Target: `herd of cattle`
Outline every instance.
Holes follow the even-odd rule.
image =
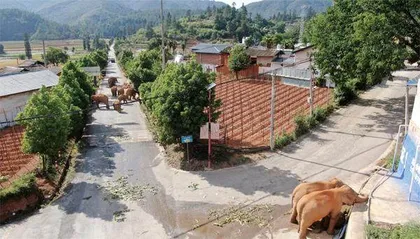
[[[118,81],[116,77],[110,77],[108,80],[108,86],[111,90],[112,96],[118,98],[113,103],[114,110],[121,112],[121,103],[127,103],[129,99],[130,100],[136,100],[136,92],[132,85],[129,83],[124,83],[121,87],[117,86]],[[91,99],[97,106],[99,109],[99,104],[102,103],[106,105],[107,109],[109,109],[109,97],[104,94],[95,94],[97,95],[92,95]]]
[[[369,197],[357,194],[353,189],[346,185],[339,179],[334,178],[329,181],[321,181],[309,183],[302,183],[295,188],[292,194],[292,214],[290,220],[291,223],[299,224],[299,239],[306,239],[307,229],[313,224],[321,221],[322,227],[327,229],[327,233],[331,235],[334,234],[334,230],[338,224],[343,225],[345,220],[342,210],[342,205],[350,205],[367,201]]]

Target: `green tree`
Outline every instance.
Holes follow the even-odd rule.
[[[391,39],[396,44],[408,47],[413,53],[413,57],[412,62],[420,60],[420,6],[420,1],[416,0],[403,0],[405,1],[397,0],[358,0],[358,6],[362,7],[364,14],[373,14],[377,17],[381,18],[382,26],[386,26],[386,30],[380,27],[370,29],[375,34],[386,33],[381,40],[386,40],[388,43]],[[361,23],[357,28],[364,27]]]
[[[22,119],[21,124],[25,126],[25,131],[22,146],[23,151],[27,153],[35,153],[39,154],[42,160],[44,173],[46,173],[52,165],[54,160],[58,160],[59,152],[65,148],[70,127],[70,118],[67,112],[68,108],[60,97],[43,86],[38,93],[36,93],[30,98],[23,111],[19,113],[17,119]],[[26,118],[33,118],[29,120],[22,120]],[[42,117],[35,117],[37,116],[44,116]]]
[[[145,36],[147,39],[148,40],[149,40],[155,36],[155,33],[151,25],[147,25]]]
[[[69,57],[66,52],[58,48],[50,47],[49,47],[46,53],[46,61],[55,65],[57,65],[60,63],[64,64],[65,63],[68,61]]]
[[[127,68],[127,76],[133,83],[136,90],[142,83],[154,81],[161,71],[160,59],[161,59],[159,51],[155,50],[145,51],[141,52],[138,56],[129,62]]]
[[[98,66],[101,68],[99,69],[104,69],[107,65],[107,52],[104,50],[96,50],[89,53],[89,54],[82,57],[76,61],[77,66],[81,67]]]
[[[184,55],[185,53],[186,45],[187,43],[185,39],[181,42],[181,46],[183,53]]]
[[[124,70],[127,70],[128,65],[127,65],[133,58],[133,54],[131,50],[122,50],[117,56],[119,62]]]
[[[6,51],[5,53],[3,44],[0,44],[0,54],[6,54]]]
[[[216,120],[218,116],[217,110],[221,102],[215,101],[214,93],[211,102],[209,102],[206,88],[215,78],[214,74],[203,71],[201,65],[193,61],[186,64],[169,64],[163,73],[152,83],[147,83],[141,86],[139,91],[143,93],[145,101],[157,123],[159,129],[157,129],[159,141],[165,144],[174,143],[183,135],[191,134],[198,137],[200,128],[208,119],[205,110],[210,104],[213,112],[214,110],[212,121]]]
[[[66,63],[63,68],[62,70],[62,74],[64,73],[70,75],[75,79],[76,79],[79,84],[80,88],[89,96],[90,96],[95,93],[95,89],[93,85],[92,78],[90,77],[83,71],[78,67],[80,67],[79,62],[75,62],[69,61],[71,62]],[[67,71],[70,73],[65,73]]]
[[[246,48],[242,45],[237,44],[230,50],[230,54],[228,59],[228,63],[230,70],[234,71],[236,76],[236,79],[238,79],[238,72],[241,70],[245,69],[249,66],[250,62],[250,58],[247,54],[246,52]]]
[[[390,24],[389,17],[386,13],[379,14],[369,9],[369,4],[375,0],[366,1],[362,0],[357,1],[345,0],[340,0],[335,3],[333,7],[329,8],[326,13],[318,15],[312,19],[305,33],[310,41],[316,46],[315,57],[315,62],[322,75],[329,75],[331,79],[335,82],[337,86],[335,90],[336,100],[340,103],[347,103],[355,94],[355,90],[365,89],[381,81],[383,77],[388,76],[390,72],[401,67],[403,63],[403,59],[407,56],[405,48],[407,45],[397,39],[396,33],[400,30],[395,29],[396,25]]]
[[[81,90],[79,86],[77,89],[73,88],[67,84],[60,84],[53,88],[53,93],[57,95],[63,102],[66,106],[68,110],[70,118],[69,133],[69,137],[78,137],[81,135],[86,119],[86,113],[83,112],[81,108],[73,104],[75,102],[79,103],[80,99],[76,96],[72,95],[76,92]]]
[[[253,45],[254,43],[253,39],[251,38],[253,37],[248,37],[247,39],[246,37],[245,43],[246,47],[249,47]]]
[[[30,44],[29,39],[29,35],[30,34],[26,33],[24,35],[24,40],[25,54],[28,59],[32,59],[31,47]]]
[[[63,87],[69,94],[71,98],[71,104],[76,106],[84,110],[88,108],[90,104],[90,98],[89,98],[93,91],[93,86],[92,88],[87,75],[79,68],[72,62],[68,62],[70,63],[65,64],[62,70],[62,73],[59,79],[59,85]],[[84,90],[82,86],[85,88]],[[68,86],[68,88],[65,87]]]

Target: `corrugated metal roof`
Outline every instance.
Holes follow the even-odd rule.
[[[231,47],[231,45],[227,44],[213,44],[201,43],[191,48],[191,50],[195,53],[200,53],[215,54],[219,54],[226,51],[227,49]]]
[[[28,71],[26,70],[25,69],[11,66],[7,66],[2,69],[0,69],[0,75],[4,75],[11,74],[19,73],[24,71]]]
[[[58,84],[59,77],[52,72],[48,70],[32,72],[27,73],[15,74],[0,76],[0,97],[4,97],[4,96],[16,94],[40,89],[43,85],[47,87],[54,86]]]

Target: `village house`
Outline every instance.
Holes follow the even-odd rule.
[[[22,63],[18,65],[19,68],[23,68],[29,70],[30,70],[30,68],[40,67],[44,67],[45,66],[44,62],[37,60],[29,59],[22,62]]]
[[[197,62],[201,64],[203,68],[209,71],[215,71],[218,66],[226,65],[229,54],[228,51],[230,49],[231,45],[227,44],[214,44],[200,43],[190,49],[194,54],[195,52]]]
[[[23,73],[4,75],[0,76],[0,122],[4,122],[11,121],[17,116],[17,114],[23,110],[27,102],[33,93],[37,92],[42,86],[50,87],[54,86],[58,84],[59,77],[55,74],[49,70],[45,70],[33,72]],[[0,128],[12,125],[0,124]]]
[[[246,49],[246,53],[250,56],[252,65],[253,64],[257,64],[257,65],[270,67],[273,61],[276,61],[282,53],[282,51],[277,49],[262,49],[254,47],[250,47]]]

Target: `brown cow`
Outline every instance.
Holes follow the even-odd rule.
[[[113,86],[112,88],[111,86],[111,92],[113,97],[116,97],[117,95],[117,90],[118,90],[117,86]]]
[[[108,80],[108,85],[110,89],[112,87],[115,86],[118,81],[116,77],[110,77]]]
[[[121,104],[119,100],[115,100],[117,101],[114,101],[113,105],[114,109],[115,110],[119,112],[120,114],[121,110]]]
[[[127,95],[119,95],[118,98],[119,101],[123,103],[127,103]]]
[[[102,103],[106,105],[107,109],[109,109],[108,98],[106,95],[102,94],[97,94],[99,95],[92,95],[91,97],[92,101],[94,101],[96,104],[98,109],[99,107],[99,103]]]

